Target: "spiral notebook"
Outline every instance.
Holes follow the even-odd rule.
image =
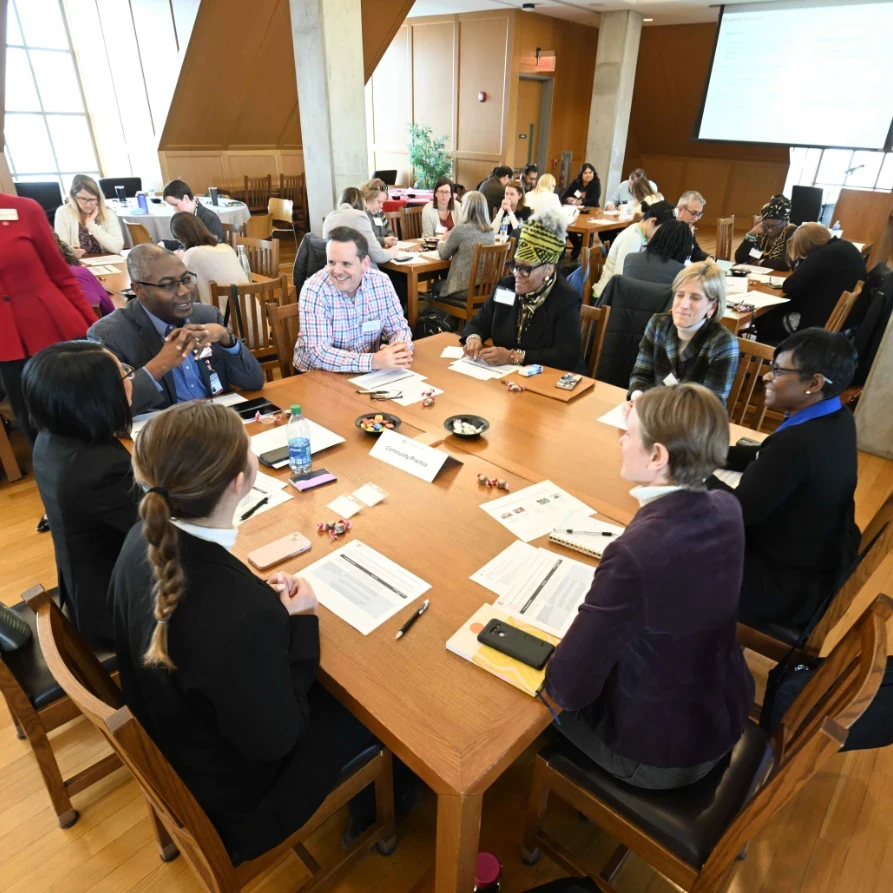
[[[570,517],[562,528],[553,530],[549,537],[550,542],[559,544],[589,556],[601,559],[604,549],[621,535],[625,529],[621,526],[604,522],[592,517],[576,515]],[[609,533],[613,536],[602,536],[601,533]],[[567,530],[573,530],[575,533],[568,533]]]

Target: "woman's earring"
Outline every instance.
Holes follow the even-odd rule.
[[[805,393],[808,395],[810,395],[812,393],[811,390],[807,390]]]

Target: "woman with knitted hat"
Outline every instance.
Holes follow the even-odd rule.
[[[781,194],[776,194],[761,208],[761,221],[749,231],[735,253],[735,263],[761,266],[780,271],[786,271],[790,269],[787,250],[787,242],[797,227],[790,223],[791,201]]]
[[[566,245],[566,225],[561,212],[550,210],[534,215],[522,228],[514,260],[508,267],[512,273],[499,281],[494,291],[472,320],[466,324],[463,334],[466,355],[482,359],[490,365],[516,364],[538,364],[585,374],[580,327],[581,298],[558,271],[557,264],[564,254]],[[483,346],[487,340],[492,340],[492,346]]]

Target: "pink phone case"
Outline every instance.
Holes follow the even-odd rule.
[[[310,540],[299,532],[295,532],[248,553],[247,558],[258,569],[263,570],[296,556],[310,549],[312,544]]]
[[[301,492],[311,489],[317,486],[337,480],[336,475],[329,473],[309,479],[305,481],[290,481]]]

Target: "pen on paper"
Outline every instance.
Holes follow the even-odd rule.
[[[419,608],[406,622],[397,633],[395,637],[398,640],[406,634],[418,618],[429,608],[430,600],[426,599]]]
[[[603,531],[575,530],[571,529],[560,529],[552,531],[555,533],[560,533],[580,535],[590,535],[607,537],[611,537],[615,535],[613,532]]]
[[[250,518],[258,509],[269,501],[269,496],[266,496],[243,514],[241,515],[240,520],[244,521]]]

